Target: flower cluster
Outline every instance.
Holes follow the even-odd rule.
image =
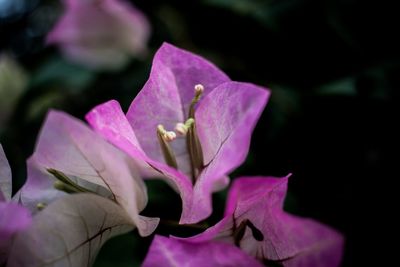
[[[154,56],[150,77],[125,114],[117,101],[112,100],[96,107],[87,114],[88,125],[62,112],[50,111],[41,130],[34,153],[27,162],[27,180],[25,185],[11,198],[11,172],[3,151],[0,146],[0,265],[13,266],[90,266],[104,242],[108,239],[136,228],[141,236],[151,236],[160,220],[140,215],[148,200],[144,179],[158,178],[165,181],[180,195],[182,202],[181,224],[195,224],[205,219],[212,214],[212,193],[226,188],[230,182],[229,174],[246,159],[252,132],[269,98],[269,90],[253,84],[233,81],[214,65],[201,57],[165,43]],[[216,224],[198,235],[188,238],[155,236],[142,266],[323,266],[332,267],[339,266],[342,254],[343,238],[338,232],[318,222],[286,213],[283,209],[289,176],[281,178],[269,177],[243,177],[234,179],[229,191],[224,218]],[[78,8],[78,1],[69,1],[71,8]],[[105,6],[109,1],[101,1]]]

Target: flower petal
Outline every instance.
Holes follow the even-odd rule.
[[[321,266],[334,267],[339,266],[341,260],[343,247],[343,239],[342,235],[330,228],[313,220],[292,215],[283,211],[283,202],[286,194],[288,178],[254,177],[246,177],[235,180],[229,193],[225,217],[221,222],[199,235],[188,239],[192,242],[202,242],[213,239],[239,245],[242,250],[259,259],[268,262],[278,262],[283,266]],[[240,240],[234,240],[234,229],[238,229],[239,225],[247,221],[251,222],[246,227]]]
[[[228,244],[217,242],[192,243],[181,240],[159,236],[155,236],[147,256],[142,266],[145,267],[173,267],[177,266],[196,267],[208,266],[223,267],[231,267],[250,266],[259,267],[263,266],[260,262],[249,256],[236,247]]]
[[[15,241],[11,250],[7,266],[11,267],[50,266],[91,266],[101,246],[111,237],[128,232],[134,228],[133,222],[130,217],[123,208],[110,200],[93,194],[75,194],[63,197],[53,203],[36,215],[33,219],[32,225],[25,231],[21,232],[16,236]]]
[[[104,140],[80,121],[60,112],[52,111],[48,116],[41,132],[34,156],[37,163],[46,169],[53,169],[62,172],[70,177],[76,177],[78,183],[83,180],[106,189],[112,194],[112,199],[122,205],[135,223],[141,235],[148,235],[154,230],[158,223],[158,219],[145,220],[137,214],[147,205],[147,195],[145,185],[137,173],[133,164],[124,154]],[[84,186],[88,184],[81,184]]]
[[[143,149],[150,158],[161,162],[165,162],[157,140],[156,131],[158,124],[162,124],[168,130],[173,130],[177,123],[182,123],[188,118],[189,106],[194,96],[194,86],[201,83],[205,89],[203,95],[206,95],[214,89],[217,85],[230,80],[227,76],[211,63],[204,59],[191,53],[175,47],[169,44],[164,43],[154,57],[152,68],[149,79],[132,103],[127,113],[127,117]],[[178,166],[186,174],[190,174],[190,166],[189,157],[187,153],[185,138],[178,138],[171,144],[172,148],[177,156]]]
[[[0,143],[0,201],[5,200],[9,200],[11,199],[12,187],[12,180],[11,182],[12,177],[11,170],[6,157],[3,149]]]
[[[224,176],[240,165],[246,158],[249,148],[252,131],[266,104],[270,93],[263,88],[248,83],[232,82],[228,82],[222,84],[213,90],[201,103],[196,111],[196,120],[198,124],[198,133],[202,147],[206,166],[198,179],[194,187],[193,210],[188,213],[183,215],[184,223],[195,223],[209,216],[212,210],[211,199],[211,195],[216,185],[220,183]]]
[[[60,45],[64,53],[69,58],[74,61],[93,68],[114,69],[121,67],[127,62],[129,55],[138,56],[142,55],[146,49],[146,43],[149,37],[150,31],[150,27],[148,22],[144,15],[125,1],[113,0],[85,1],[69,0],[65,0],[66,8],[66,12],[50,33],[47,38],[48,43]]]
[[[11,248],[13,236],[18,232],[25,229],[30,225],[31,221],[30,213],[24,208],[14,203],[10,203],[0,202],[0,266],[3,266],[7,259],[10,248]]]
[[[135,133],[131,127],[118,102],[112,100],[96,107],[92,111],[87,114],[86,118],[90,125],[107,140],[119,148],[133,158],[142,174],[148,177],[157,177],[162,179],[169,183],[181,196],[183,205],[183,210],[188,210],[192,200],[192,185],[188,178],[182,173],[168,166],[161,162],[156,161],[150,158],[142,149],[136,137]],[[153,141],[156,142],[157,138]]]
[[[36,214],[40,209],[40,205],[47,205],[59,198],[67,194],[63,192],[54,188],[54,184],[55,180],[44,168],[37,164],[34,157],[31,157],[27,162],[27,180],[23,186],[13,197],[13,201],[18,203],[30,210],[32,214]]]
[[[221,173],[227,173],[236,167],[244,161],[249,149],[250,141],[252,132],[261,114],[264,109],[270,95],[270,91],[258,86],[249,83],[233,82],[228,82],[222,84],[216,88],[206,97],[203,100],[196,110],[196,119],[198,126],[198,133],[201,143],[204,155],[205,166],[213,164],[216,172],[216,170],[222,175]]]
[[[244,239],[241,247],[249,253],[260,258],[265,258],[269,260],[284,261],[288,261],[288,266],[339,266],[342,253],[343,237],[331,228],[312,220],[291,215],[283,211],[283,203],[287,189],[288,177],[279,179],[275,178],[255,177],[251,178],[243,178],[235,181],[232,187],[233,195],[228,196],[228,205],[237,204],[233,215],[237,218],[248,218],[259,229],[264,233],[265,241],[260,244],[251,237]],[[291,264],[298,261],[301,265]]]

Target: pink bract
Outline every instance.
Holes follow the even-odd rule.
[[[265,266],[256,260],[243,252],[239,248],[220,242],[206,242],[199,244],[188,243],[183,240],[181,240],[159,236],[155,236],[150,248],[149,252],[142,266],[145,267],[173,267],[177,266],[196,267],[205,266],[228,267],[245,267],[249,266],[256,267],[260,267]]]
[[[157,52],[154,58],[150,76],[143,88],[133,101],[126,116],[117,101],[110,101],[93,109],[86,117],[90,125],[108,140],[134,158],[142,168],[144,175],[160,177],[168,182],[181,195],[183,206],[180,224],[195,223],[208,217],[212,213],[211,196],[212,192],[223,189],[229,182],[227,175],[243,162],[248,152],[251,135],[257,121],[266,104],[270,94],[266,89],[252,84],[231,81],[221,70],[203,58],[186,51],[165,43]],[[188,118],[189,108],[194,95],[194,87],[199,84],[204,87],[202,98],[195,108],[195,118],[198,137],[202,146],[204,162],[204,168],[195,180],[190,175],[191,165],[185,137],[179,137],[170,144],[176,156],[178,168],[173,168],[167,165],[157,139],[157,127],[160,123],[168,130],[173,130],[176,124],[185,122]]]
[[[55,44],[59,46],[64,54],[72,61],[97,69],[117,69],[126,64],[130,56],[141,57],[146,51],[146,44],[150,34],[150,26],[145,16],[139,11],[124,0],[64,0],[66,9],[65,13],[47,37],[48,44]]]
[[[278,263],[286,267],[300,267],[313,266],[336,267],[340,265],[343,249],[343,236],[331,228],[313,220],[292,215],[283,210],[283,203],[286,195],[288,178],[254,177],[243,177],[235,180],[229,192],[225,215],[221,221],[201,234],[184,240],[199,244],[212,240],[231,244],[239,247],[248,254],[266,263]],[[242,233],[240,230],[242,225]]]
[[[2,147],[0,143],[0,266],[3,266],[7,260],[9,252],[11,248],[14,235],[21,231],[25,229],[30,225],[31,221],[31,217],[29,211],[25,209],[25,208],[14,203],[7,202],[11,197],[11,171]]]
[[[55,189],[54,184],[57,180],[48,172],[52,169],[62,173],[76,184],[94,193],[110,199],[119,204],[129,216],[132,224],[136,226],[143,237],[152,233],[158,224],[159,218],[150,218],[139,215],[147,203],[147,193],[145,185],[136,171],[136,167],[129,157],[119,150],[108,143],[100,136],[93,131],[82,122],[64,113],[56,111],[50,111],[43,126],[35,148],[35,152],[28,162],[28,179],[15,198],[22,204],[28,207],[34,212],[38,210],[37,206],[42,203],[47,205],[66,194],[62,191]]]

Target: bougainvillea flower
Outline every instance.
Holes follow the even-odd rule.
[[[124,0],[64,0],[66,8],[66,12],[50,33],[47,38],[48,43],[60,46],[63,53],[71,60],[85,65],[92,68],[107,69],[115,69],[123,66],[128,60],[130,56],[142,56],[146,49],[146,45],[150,32],[149,24],[145,16],[139,11]]]
[[[94,194],[83,193],[68,195],[53,188],[54,179],[40,172],[32,158],[28,163],[28,169],[29,181],[19,193],[18,199],[30,204],[45,200],[49,201],[57,199],[35,215],[32,220],[29,210],[16,203],[5,203],[4,199],[10,200],[11,194],[11,172],[0,144],[0,259],[0,266],[17,267],[46,266],[91,266],[102,245],[111,237],[128,232],[134,228],[136,221],[120,203]],[[86,166],[83,160],[79,165],[75,166],[77,170],[89,175],[91,169]],[[57,153],[43,155],[39,144],[37,157],[57,156]],[[94,150],[100,154],[110,152],[112,156],[117,156],[111,152],[114,148],[110,150]],[[64,158],[79,156],[71,152],[71,149],[63,151],[69,155]],[[57,132],[48,130],[44,127],[45,134],[57,136]],[[62,118],[62,114],[49,115],[49,121],[53,115],[57,120],[57,115]],[[153,229],[145,229],[140,230],[145,234]],[[75,129],[73,121],[68,125]],[[131,189],[129,181],[124,184]],[[88,160],[93,160],[93,156],[88,155]],[[102,171],[107,172],[107,165]],[[63,148],[55,146],[55,150]],[[50,123],[49,128],[55,126]],[[109,186],[115,189],[115,185]],[[125,172],[121,170],[121,175]]]
[[[255,267],[265,266],[236,247],[225,243],[212,241],[199,243],[196,244],[177,239],[159,236],[155,236],[152,243],[147,256],[142,266],[145,267],[173,267],[177,266],[196,267],[204,266],[227,267],[246,267],[248,266]]]
[[[30,225],[31,219],[29,211],[23,207],[14,203],[7,202],[11,197],[11,171],[1,145],[0,146],[0,266],[6,263],[8,257],[9,251],[12,245],[13,238],[17,232],[24,230]]]
[[[92,266],[97,255],[102,245],[111,237],[128,232],[133,229],[132,220],[128,214],[124,212],[120,205],[106,198],[94,194],[82,193],[77,194],[67,195],[56,200],[43,210],[34,216],[31,226],[24,231],[18,233],[16,236],[9,254],[8,267],[57,266]]]
[[[231,81],[222,71],[203,58],[165,43],[155,55],[149,79],[132,103],[126,116],[116,101],[110,101],[95,108],[87,116],[90,125],[112,143],[124,151],[149,170],[151,176],[158,176],[164,179],[176,189],[182,198],[183,206],[180,224],[197,223],[211,214],[211,194],[227,185],[229,181],[226,175],[243,162],[248,152],[251,134],[258,119],[269,97],[269,90],[252,84]]]
[[[225,216],[219,223],[196,236],[183,240],[197,244],[202,244],[210,241],[227,243],[240,248],[248,254],[271,266],[286,266],[290,267],[311,266],[338,267],[342,258],[343,241],[342,235],[330,228],[313,220],[299,217],[287,213],[282,209],[287,189],[288,178],[245,177],[235,180],[229,192]]]
[[[147,203],[147,194],[145,186],[142,180],[136,172],[132,160],[119,150],[108,143],[80,121],[62,112],[52,111],[48,115],[40,134],[36,147],[35,152],[29,162],[28,169],[28,180],[17,196],[20,203],[33,209],[40,209],[61,196],[59,191],[78,193],[93,193],[110,199],[120,205],[122,211],[126,212],[130,216],[132,225],[136,226],[143,237],[152,233],[158,224],[159,219],[140,216],[139,212],[143,210]]]

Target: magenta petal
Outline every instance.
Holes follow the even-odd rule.
[[[173,267],[177,266],[196,267],[210,266],[221,267],[245,267],[250,266],[259,267],[264,266],[253,258],[244,253],[238,248],[228,244],[217,242],[191,243],[176,239],[159,236],[155,236],[147,256],[142,266],[145,267]]]
[[[129,120],[136,123],[134,117],[139,107],[144,108],[144,113],[156,115],[163,112],[158,111],[158,105],[165,105],[164,109],[187,116],[190,103],[194,96],[194,86],[201,83],[204,87],[203,97],[209,93],[220,84],[230,81],[229,77],[220,70],[213,64],[207,60],[199,56],[192,53],[176,47],[168,43],[164,43],[155,54],[149,80],[138,96],[143,100],[138,101],[137,98],[134,100],[127,115]],[[143,105],[152,101],[150,100],[156,100],[151,106]],[[133,125],[134,131],[142,125]],[[173,97],[172,102],[166,97]],[[181,103],[174,103],[179,100]],[[164,121],[159,122],[164,124]]]
[[[107,140],[131,156],[140,166],[141,172],[145,173],[149,173],[149,175],[154,175],[154,169],[146,164],[142,164],[142,160],[144,162],[151,161],[141,147],[133,130],[121,108],[119,103],[115,100],[111,100],[94,108],[86,115],[86,119],[92,128]]]
[[[206,167],[201,174],[194,187],[194,210],[182,216],[187,219],[187,223],[196,222],[210,215],[212,210],[211,203],[211,195],[217,184],[226,183],[228,182],[224,176],[242,163],[246,158],[249,148],[252,132],[259,117],[265,106],[269,96],[269,92],[263,88],[247,83],[233,82],[227,82],[214,89],[202,102],[196,110],[196,119],[198,126],[198,134],[202,145],[205,163]]]
[[[242,239],[239,242],[240,248],[249,254],[261,260],[279,262],[286,267],[320,266],[333,267],[339,266],[341,260],[344,240],[341,234],[326,226],[313,220],[299,217],[286,213],[283,209],[283,202],[286,196],[288,177],[282,178],[258,177],[236,178],[229,192],[227,205],[224,219],[201,234],[186,240],[196,243],[214,239],[230,243],[234,243],[232,231],[247,219],[262,233],[262,238],[258,235],[258,241],[248,225]]]
[[[114,101],[110,101],[96,107],[90,112],[87,114],[86,119],[92,127],[106,139],[133,158],[138,166],[141,172],[147,176],[158,177],[165,180],[181,195],[184,211],[189,211],[192,200],[192,184],[186,176],[180,172],[168,166],[161,162],[156,161],[150,158],[142,149],[137,140],[136,136],[131,127],[118,102]]]
[[[12,185],[11,180],[12,176],[10,167],[1,144],[0,145],[0,201],[6,200],[10,200],[12,191]]]
[[[331,228],[312,220],[291,215],[283,211],[283,202],[286,194],[288,177],[279,179],[275,178],[255,177],[253,178],[242,178],[235,181],[228,199],[228,209],[235,205],[233,216],[238,219],[237,223],[246,218],[250,220],[259,229],[264,233],[265,241],[260,243],[249,235],[243,241],[241,245],[242,249],[259,258],[265,258],[271,260],[287,261],[286,266],[339,266],[341,258],[343,243],[343,237]]]
[[[10,250],[13,236],[18,232],[28,227],[31,223],[31,219],[29,211],[22,207],[14,203],[10,203],[0,202],[0,263],[1,267],[6,262],[9,250]]]
[[[206,97],[203,100],[196,110],[196,119],[198,127],[198,133],[203,150],[205,165],[213,165],[214,172],[218,172],[217,176],[227,173],[243,162],[248,152],[252,132],[269,98],[270,92],[264,88],[249,83],[233,82],[228,82],[220,85],[216,88]]]
[[[269,91],[264,88],[247,83],[233,82],[221,71],[208,61],[196,55],[165,43],[157,52],[154,58],[150,78],[134,100],[125,117],[117,101],[110,101],[97,107],[87,115],[87,119],[93,128],[113,144],[124,151],[137,161],[143,172],[153,176],[160,176],[172,185],[181,195],[183,202],[183,208],[180,224],[195,223],[209,216],[211,212],[211,193],[226,187],[230,181],[226,175],[243,162],[248,152],[251,134],[258,119],[269,97]],[[185,137],[177,137],[170,145],[177,159],[178,170],[171,168],[165,164],[164,157],[157,139],[157,127],[160,123],[168,130],[173,130],[177,123],[182,123],[188,118],[189,106],[195,94],[194,87],[198,84],[204,85],[204,91],[196,110],[196,120],[198,133],[203,149],[206,166],[200,175],[196,180],[193,188],[192,183],[190,162]]]
[[[143,88],[132,103],[127,113],[127,117],[143,149],[149,157],[160,162],[164,162],[161,150],[157,142],[156,129],[158,124],[163,124],[167,130],[173,130],[177,123],[184,122],[187,118],[189,105],[194,96],[194,86],[198,84],[203,84],[204,88],[204,95],[206,95],[214,89],[217,85],[230,80],[227,76],[211,63],[204,59],[191,53],[175,47],[169,44],[164,43],[155,55],[149,79]],[[170,144],[177,156],[178,166],[186,174],[190,173],[190,165],[184,138],[179,138]]]

